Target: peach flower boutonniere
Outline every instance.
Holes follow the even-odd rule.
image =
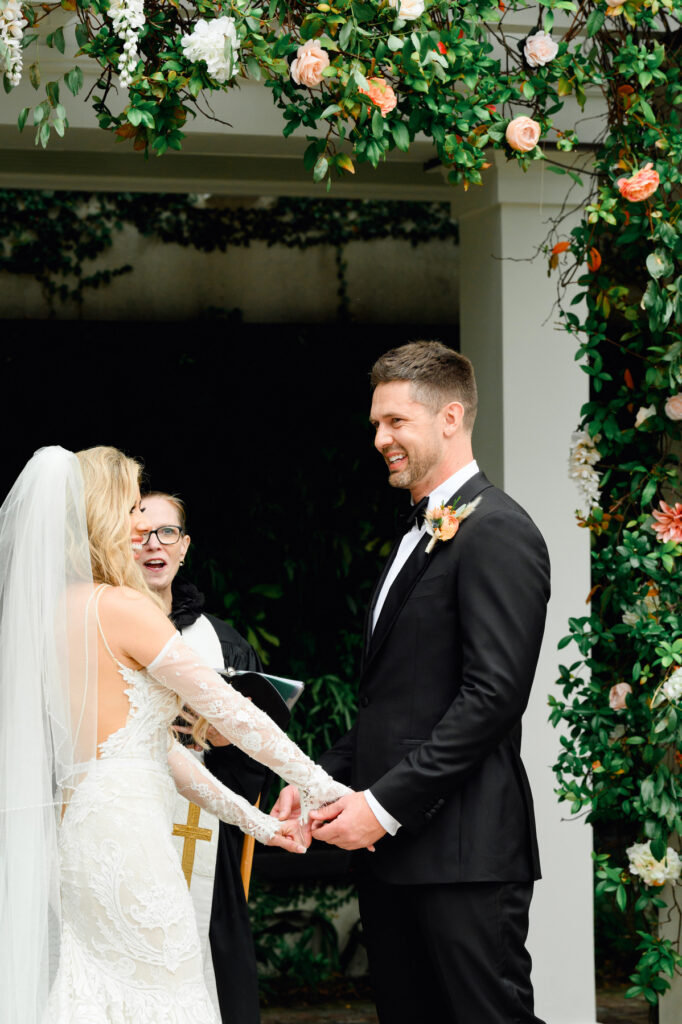
[[[479,505],[481,498],[477,497],[474,501],[458,506],[459,499],[451,506],[440,505],[428,510],[425,515],[425,525],[431,539],[425,551],[428,555],[433,549],[437,541],[447,541],[452,539],[459,529],[461,522],[471,514]]]

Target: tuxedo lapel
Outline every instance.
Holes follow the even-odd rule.
[[[383,569],[372,592],[365,616],[363,639],[363,656],[367,656],[372,636],[372,622],[377,600],[386,577],[397,554],[402,538],[399,538],[395,543],[389,554]]]
[[[434,553],[425,553],[431,537],[426,533],[420,540],[389,589],[373,633],[371,627],[374,607],[389,569],[397,553],[400,541],[394,547],[373,593],[365,623],[365,662],[372,660],[389,634],[410,593],[426,569]],[[483,473],[479,472],[465,483],[445,504],[452,504],[459,498],[459,505],[470,502],[488,488],[492,486]]]

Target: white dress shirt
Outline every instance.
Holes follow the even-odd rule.
[[[372,619],[372,632],[373,632],[389,591],[395,580],[422,537],[426,534],[426,527],[424,523],[418,526],[416,521],[411,530],[403,536],[399,548],[377,598]],[[428,509],[438,506],[448,501],[470,479],[480,471],[477,462],[473,460],[444,481],[429,494]],[[395,818],[386,811],[369,790],[365,790],[364,795],[371,810],[383,828],[392,835],[396,834],[401,825]]]

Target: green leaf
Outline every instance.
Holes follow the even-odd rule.
[[[666,844],[661,838],[652,840],[650,846],[652,857],[658,861],[663,861],[666,856]]]
[[[656,125],[656,117],[649,103],[641,96],[639,98],[639,106],[646,120],[649,124]]]
[[[375,109],[372,115],[372,133],[375,139],[379,139],[383,137],[384,129],[384,119],[379,109]]]
[[[80,67],[76,66],[64,75],[64,79],[68,89],[75,97],[81,89],[83,82],[83,73]]]
[[[603,10],[597,9],[592,11],[587,20],[586,25],[586,30],[588,38],[592,37],[600,30],[604,23],[605,19],[605,13]]]
[[[348,20],[339,33],[339,45],[341,49],[346,49],[350,40],[353,30],[353,22]]]
[[[323,155],[318,158],[313,169],[313,180],[317,182],[321,181],[327,173],[328,167],[328,161]]]
[[[59,102],[59,87],[58,83],[53,81],[46,84],[46,94],[52,106],[55,107]]]
[[[139,126],[142,120],[142,111],[138,108],[131,108],[127,113],[127,119],[130,124],[134,126]]]
[[[329,117],[341,111],[342,108],[337,104],[331,104],[325,108],[325,110],[319,115],[321,120]]]
[[[405,41],[394,35],[389,35],[387,42],[389,48],[392,52],[396,52],[402,49]]]
[[[23,131],[27,118],[31,108],[29,107],[24,107],[20,113],[17,120],[19,132]]]
[[[50,132],[50,126],[47,121],[43,121],[38,130],[36,142],[39,140],[42,148],[45,149],[49,140]]]
[[[260,81],[262,77],[261,67],[256,59],[250,56],[246,58],[246,66],[249,77],[256,81]]]
[[[39,88],[41,79],[40,74],[39,65],[36,63],[32,63],[29,68],[29,79],[31,84],[36,91]]]
[[[398,121],[391,126],[393,138],[398,149],[404,152],[408,151],[410,142],[409,131],[405,123],[401,121]]]
[[[621,883],[616,890],[616,902],[621,912],[625,912],[627,905],[627,896],[625,888]]]
[[[65,49],[65,44],[63,28],[60,26],[54,33],[54,44],[60,53],[64,55]]]
[[[76,26],[75,33],[76,41],[80,49],[89,42],[89,33],[88,26],[80,22]]]
[[[652,253],[650,253],[646,260],[646,265],[650,275],[656,280],[662,277],[668,277],[674,272],[674,263],[666,249],[658,248]]]

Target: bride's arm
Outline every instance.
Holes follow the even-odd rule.
[[[168,753],[168,762],[178,793],[228,824],[235,825],[265,845],[278,845],[295,852],[304,852],[305,848],[293,837],[282,833],[279,822],[263,813],[225,786],[208,771],[201,762],[177,741],[173,741]]]
[[[305,819],[309,810],[335,800],[349,791],[348,787],[336,782],[300,750],[268,716],[240,694],[202,661],[181,639],[163,613],[148,599],[140,595],[118,600],[118,633],[123,651],[129,658],[146,667],[156,680],[179,695],[197,713],[204,716],[227,738],[250,756],[271,768],[287,781],[297,785],[301,793],[302,814]]]

